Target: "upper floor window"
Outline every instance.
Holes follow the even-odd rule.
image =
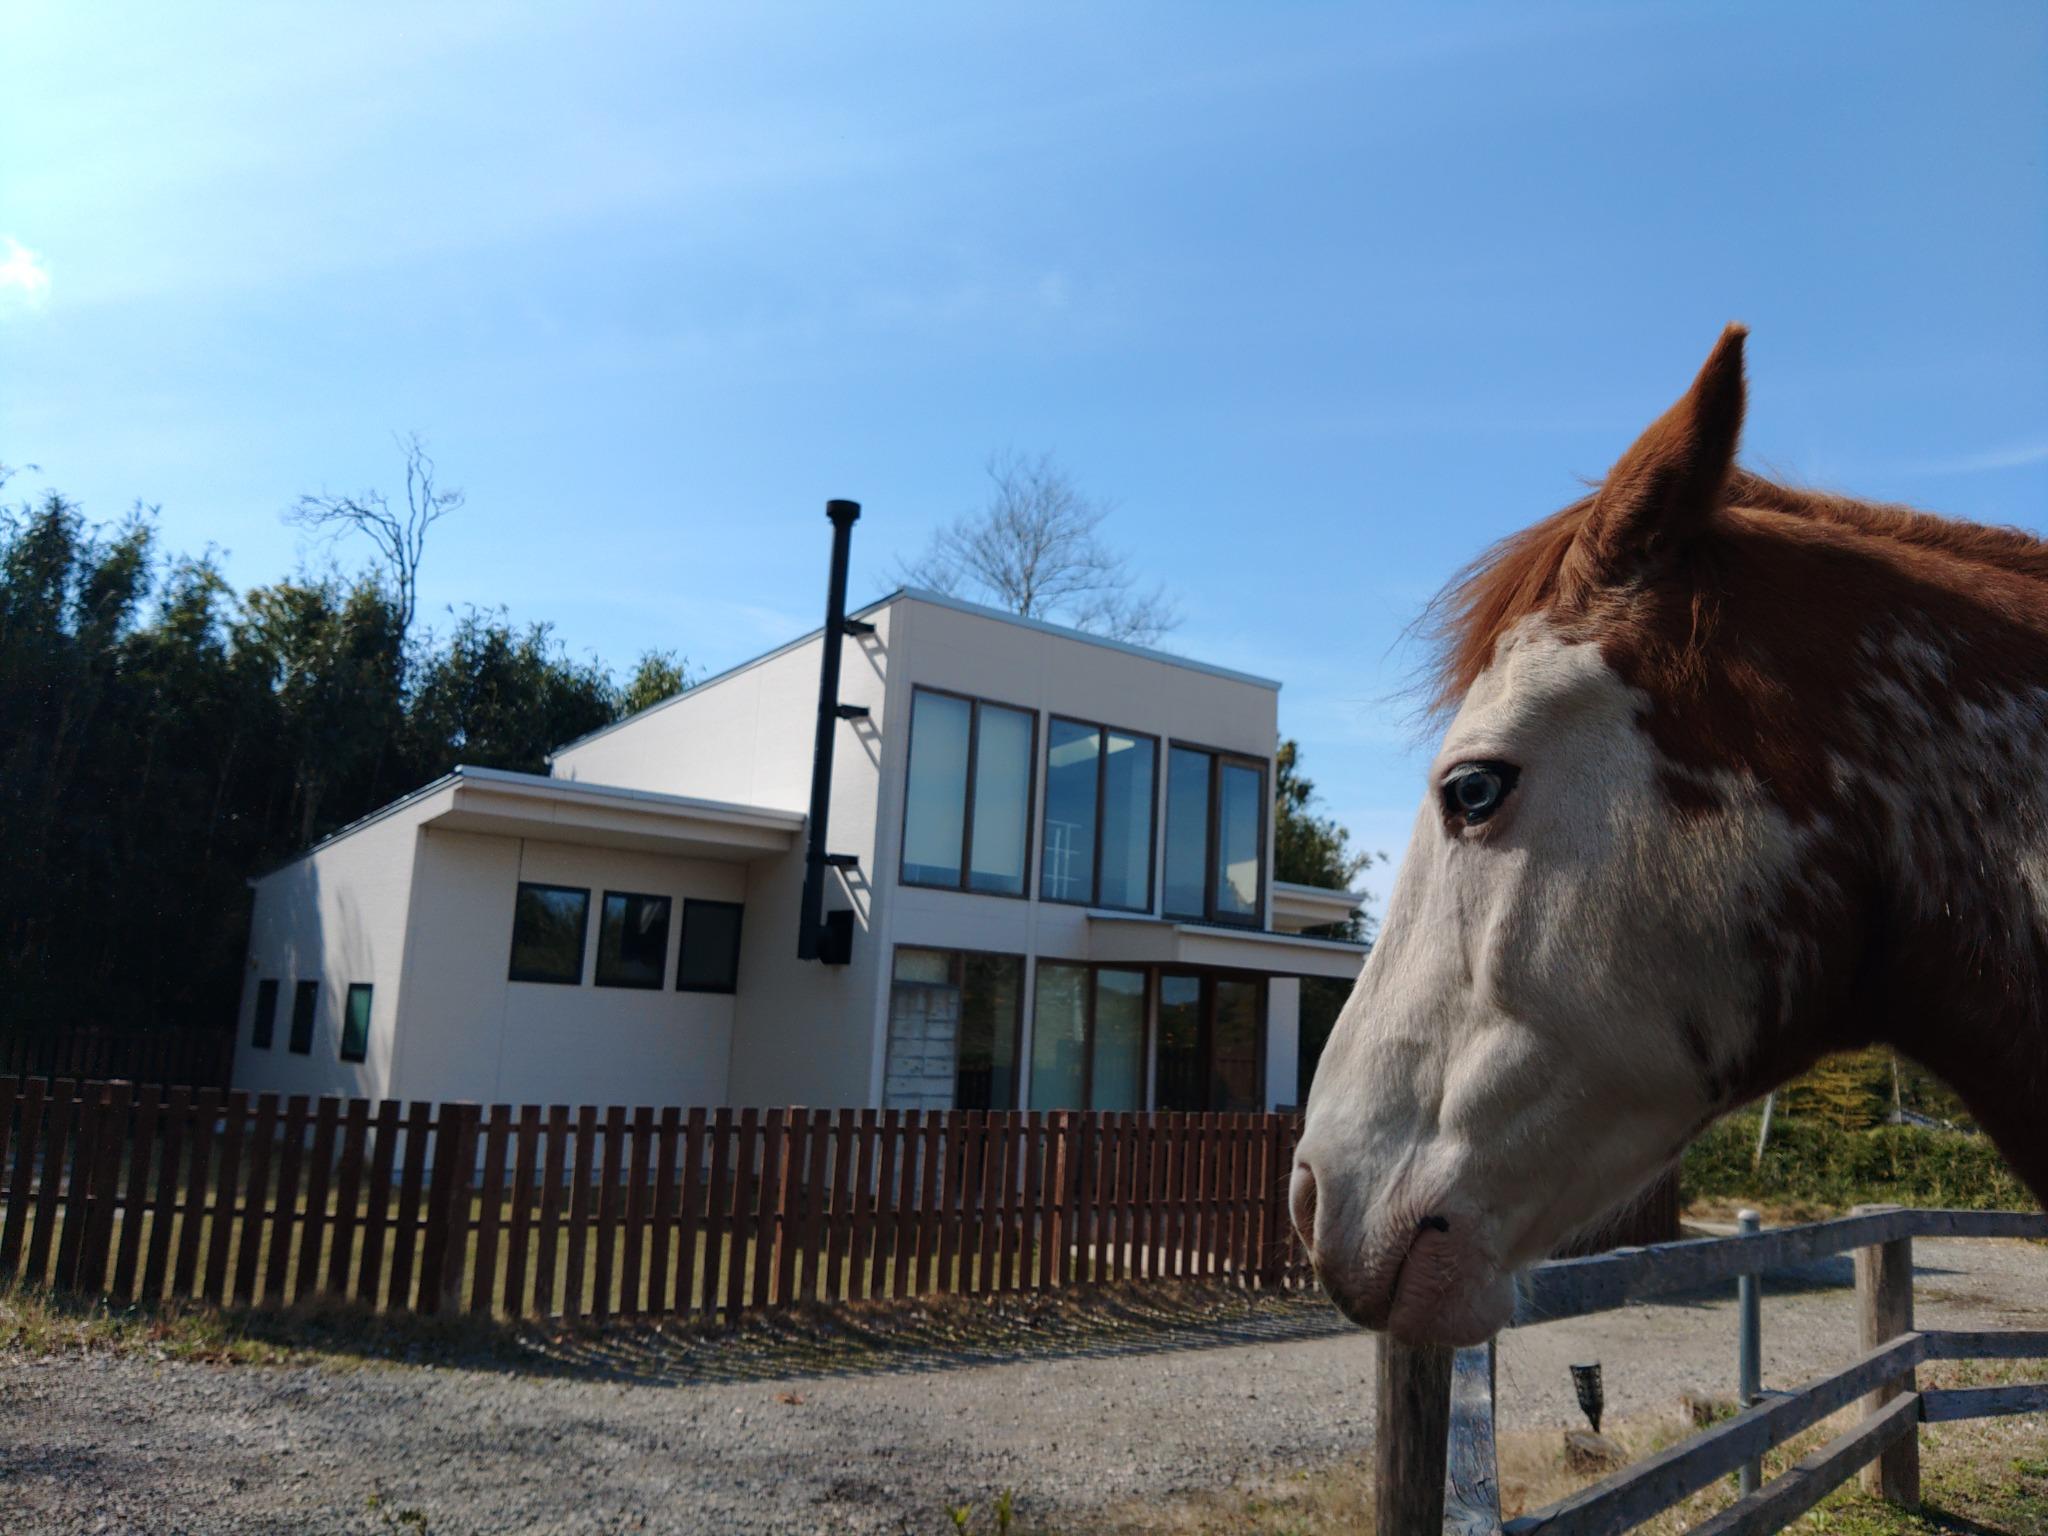
[[[663,983],[670,915],[669,897],[606,891],[604,898],[597,950],[595,981],[598,986],[659,989]]]
[[[1262,914],[1265,827],[1269,816],[1264,762],[1175,744],[1169,751],[1164,906],[1167,915],[1255,927]]]
[[[590,894],[588,889],[527,882],[518,883],[509,979],[516,981],[577,984],[581,983]]]
[[[1036,717],[1034,713],[918,687],[913,698],[901,876],[905,883],[1015,896],[1026,894]]]
[[[1055,717],[1049,726],[1040,896],[1047,900],[1140,911],[1151,909],[1157,743],[1152,737]]]

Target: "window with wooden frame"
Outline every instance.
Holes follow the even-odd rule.
[[[1262,1111],[1265,1107],[1263,1080],[1266,987],[1262,980],[1233,975],[1165,973],[1159,977],[1155,1107],[1164,1111]]]
[[[1257,927],[1263,915],[1266,839],[1272,811],[1267,799],[1267,766],[1263,760],[1175,743],[1168,751],[1166,845],[1163,904],[1165,915],[1234,926]]]
[[[1030,1108],[1035,1109],[1140,1110],[1144,1109],[1147,978],[1145,971],[1040,960],[1036,969]]]
[[[906,947],[897,948],[893,960],[888,1074],[899,1097],[912,1092],[928,1100],[946,1100],[956,1109],[1009,1110],[1017,1105],[1019,1037],[1021,1033],[1024,961],[1019,955]]]
[[[280,983],[275,979],[264,979],[259,981],[256,998],[251,1044],[254,1048],[268,1050],[272,1047],[279,1003]]]
[[[904,884],[1021,897],[1028,891],[1037,716],[1034,712],[920,686],[913,691],[900,875]]]
[[[1157,740],[1152,736],[1055,716],[1048,723],[1040,892],[1045,900],[1119,910],[1150,911],[1156,819]]]

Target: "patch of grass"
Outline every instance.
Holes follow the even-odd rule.
[[[0,1355],[43,1356],[102,1353],[221,1365],[319,1364],[346,1369],[370,1363],[504,1364],[535,1359],[514,1328],[466,1317],[439,1319],[377,1313],[353,1304],[311,1303],[289,1308],[220,1308],[196,1303],[122,1304],[25,1285],[0,1287]]]
[[[1868,1130],[1841,1130],[1814,1120],[1777,1119],[1761,1167],[1753,1167],[1759,1117],[1748,1113],[1724,1119],[1704,1131],[1685,1152],[1681,1173],[1682,1194],[1689,1205],[1728,1201],[1766,1206],[1790,1213],[1820,1215],[1863,1203],[1889,1202],[1910,1206],[1979,1209],[2035,1209],[2037,1203],[1988,1139],[1982,1136],[1913,1126],[1882,1126]]]
[[[2044,1424],[2038,1415],[1924,1426],[1921,1437],[1923,1508],[1918,1514],[1899,1511],[1861,1494],[1854,1477],[1787,1530],[1846,1536],[1922,1536],[1959,1532],[1987,1536],[2048,1536],[2048,1459],[2040,1455]],[[1372,1470],[1368,1459],[1281,1474],[1254,1485],[1118,1507],[1088,1526],[1094,1536],[1361,1536],[1372,1531]],[[1498,1449],[1503,1512],[1510,1517],[1541,1508],[1596,1480],[1598,1474],[1575,1473],[1565,1464],[1560,1430],[1508,1433]],[[1682,1406],[1665,1416],[1607,1424],[1602,1429],[1635,1462],[1694,1434],[1698,1408]],[[1678,1536],[1733,1502],[1736,1492],[1732,1476],[1694,1495],[1637,1529],[1646,1536]],[[2009,1362],[1954,1362],[1922,1367],[1921,1386],[1950,1386],[2019,1378]],[[1853,1412],[1838,1416],[1772,1452],[1764,1461],[1767,1481],[1854,1422]]]

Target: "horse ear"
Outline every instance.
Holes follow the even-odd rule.
[[[1747,397],[1742,364],[1746,327],[1731,323],[1724,331],[1686,394],[1652,424],[1622,456],[1603,482],[1572,549],[1571,562],[1579,579],[1596,584],[1623,578],[1654,565],[1701,530],[1721,504],[1734,462]]]

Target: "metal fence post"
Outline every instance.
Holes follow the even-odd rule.
[[[1443,1527],[1451,1380],[1454,1352],[1446,1346],[1404,1344],[1383,1333],[1378,1340],[1375,1440],[1375,1476],[1376,1531],[1404,1536],[1435,1536]]]
[[[1914,1329],[1911,1237],[1905,1236],[1855,1251],[1854,1262],[1862,1344],[1866,1351]],[[1917,1431],[1898,1440],[1859,1472],[1863,1491],[1905,1508],[1916,1509],[1921,1501]],[[1916,1390],[1915,1374],[1910,1371],[1878,1388],[1862,1401],[1866,1415],[1877,1411],[1899,1396]],[[1856,1206],[1852,1215],[1878,1214],[1900,1210],[1894,1205]]]
[[[1751,1270],[1738,1277],[1739,1342],[1738,1347],[1738,1403],[1742,1410],[1755,1405],[1761,1398],[1760,1367],[1760,1276]],[[1762,1487],[1762,1461],[1759,1457],[1743,1464],[1739,1471],[1739,1492],[1745,1497]],[[1752,1209],[1742,1209],[1737,1216],[1738,1230],[1743,1235],[1752,1235],[1760,1231],[1760,1214]]]

